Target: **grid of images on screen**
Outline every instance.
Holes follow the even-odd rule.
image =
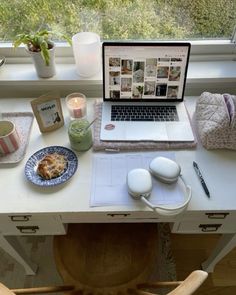
[[[110,99],[117,99],[121,98],[128,99],[142,99],[149,98],[147,99],[158,98],[162,99],[169,98],[181,98],[182,95],[180,87],[181,79],[181,73],[182,59],[177,57],[175,58],[171,57],[159,58],[148,58],[141,60],[127,59],[123,59],[119,57],[109,57],[109,83]]]

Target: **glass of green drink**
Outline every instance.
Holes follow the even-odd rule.
[[[92,133],[91,129],[90,124],[86,119],[81,119],[83,120],[74,120],[70,122],[68,130],[68,134],[70,142],[71,148],[77,151],[86,151],[90,149],[93,143],[92,137]]]

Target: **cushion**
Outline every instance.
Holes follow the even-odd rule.
[[[198,131],[201,141],[203,145],[206,149],[236,149],[236,115],[235,117],[236,109],[236,96],[228,94],[215,94],[207,92],[203,92],[196,102],[196,122]]]

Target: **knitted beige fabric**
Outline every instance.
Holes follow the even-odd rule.
[[[227,94],[214,94],[207,92],[203,92],[199,98],[196,103],[196,123],[199,135],[203,146],[207,149],[236,149],[236,96]]]
[[[94,112],[97,119],[94,124],[94,133],[93,150],[96,151],[135,151],[144,150],[142,151],[149,150],[161,150],[178,149],[182,149],[195,148],[197,144],[196,136],[194,130],[192,127],[195,140],[192,142],[165,142],[143,141],[132,141],[128,142],[114,141],[101,141],[100,138],[101,120],[102,108],[102,104],[101,100],[97,100],[94,105]]]

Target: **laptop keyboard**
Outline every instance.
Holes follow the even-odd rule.
[[[111,121],[179,121],[176,108],[175,106],[150,106],[144,105],[146,106],[128,105],[130,106],[124,105],[112,105],[111,108]]]

